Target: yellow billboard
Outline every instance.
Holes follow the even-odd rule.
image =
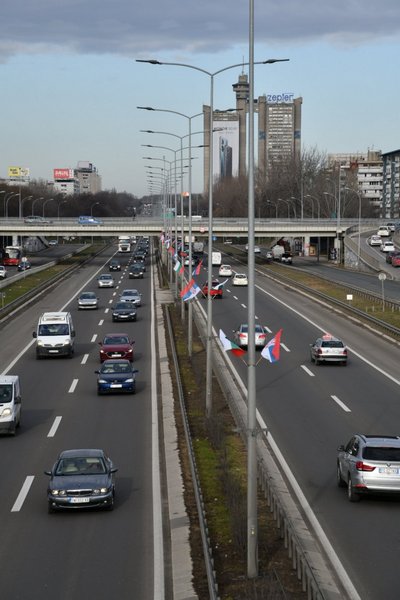
[[[22,167],[16,166],[10,166],[12,167],[8,167],[8,177],[13,179],[18,178],[24,178],[29,177],[29,168]]]

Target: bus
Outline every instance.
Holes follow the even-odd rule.
[[[18,266],[21,260],[22,254],[22,246],[6,246],[5,251],[3,258],[3,266]]]

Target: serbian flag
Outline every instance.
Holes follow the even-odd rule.
[[[181,267],[181,264],[179,260],[177,260],[174,266],[174,271],[176,272],[180,271]]]
[[[194,279],[191,279],[187,285],[183,287],[180,293],[180,297],[182,298],[187,294],[189,290],[195,282],[194,283]]]
[[[203,261],[203,259],[201,259],[201,260],[193,271],[192,275],[194,275],[198,276],[200,273],[201,268]]]
[[[199,286],[194,282],[193,283],[193,284],[189,289],[185,295],[183,297],[183,301],[187,301],[192,299],[197,296],[197,294],[201,291]]]
[[[245,350],[244,350],[232,342],[227,338],[222,330],[219,330],[219,338],[224,350],[226,351],[230,351],[237,356],[241,356],[245,354]]]
[[[280,338],[281,340],[282,329],[280,329],[270,341],[266,345],[261,352],[261,356],[267,360],[271,363],[278,361],[280,357]]]
[[[226,280],[212,287],[212,289],[217,290],[221,288],[227,283],[228,279],[226,279]]]

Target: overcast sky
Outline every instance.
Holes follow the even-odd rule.
[[[139,133],[141,128],[185,136],[188,130],[188,119],[170,113],[138,111],[138,105],[180,112],[188,116],[197,115],[210,100],[210,77],[192,69],[136,63],[135,59],[156,58],[161,61],[185,63],[213,73],[230,65],[248,62],[248,2],[241,0],[200,1],[180,0],[141,2],[134,0],[2,0],[0,6],[0,177],[6,177],[8,166],[29,166],[32,178],[52,179],[53,168],[75,167],[79,160],[89,160],[99,169],[105,189],[126,190],[140,197],[148,191],[144,156],[173,159],[174,153],[169,150],[140,147],[145,143],[178,149],[181,140],[170,135]],[[335,0],[255,0],[255,60],[289,58],[291,62],[255,67],[255,95],[288,92],[303,98],[302,141],[305,148],[317,148],[322,152],[365,152],[369,149],[392,150],[400,147],[399,87],[398,62],[400,54],[400,2],[396,0]],[[220,110],[236,106],[232,87],[245,67],[230,70],[215,77],[214,106]],[[202,154],[194,149],[193,191],[202,191]],[[192,132],[204,129],[201,117],[192,119]],[[193,137],[193,145],[203,143],[202,134]]]

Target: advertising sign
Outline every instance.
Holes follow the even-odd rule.
[[[294,94],[293,93],[285,92],[281,92],[283,93],[275,94],[267,94],[267,103],[271,104],[282,103],[289,103],[289,104],[293,103],[294,98]]]
[[[21,178],[25,178],[29,177],[29,168],[26,168],[18,166],[10,166],[12,167],[8,167],[8,177],[12,179]]]
[[[74,170],[70,168],[57,168],[53,169],[53,175],[55,180],[67,180],[74,179]]]
[[[238,175],[239,161],[239,121],[225,120],[223,121],[214,121],[213,128],[219,130],[213,132],[213,173],[215,179],[220,179],[228,177],[234,177]]]

